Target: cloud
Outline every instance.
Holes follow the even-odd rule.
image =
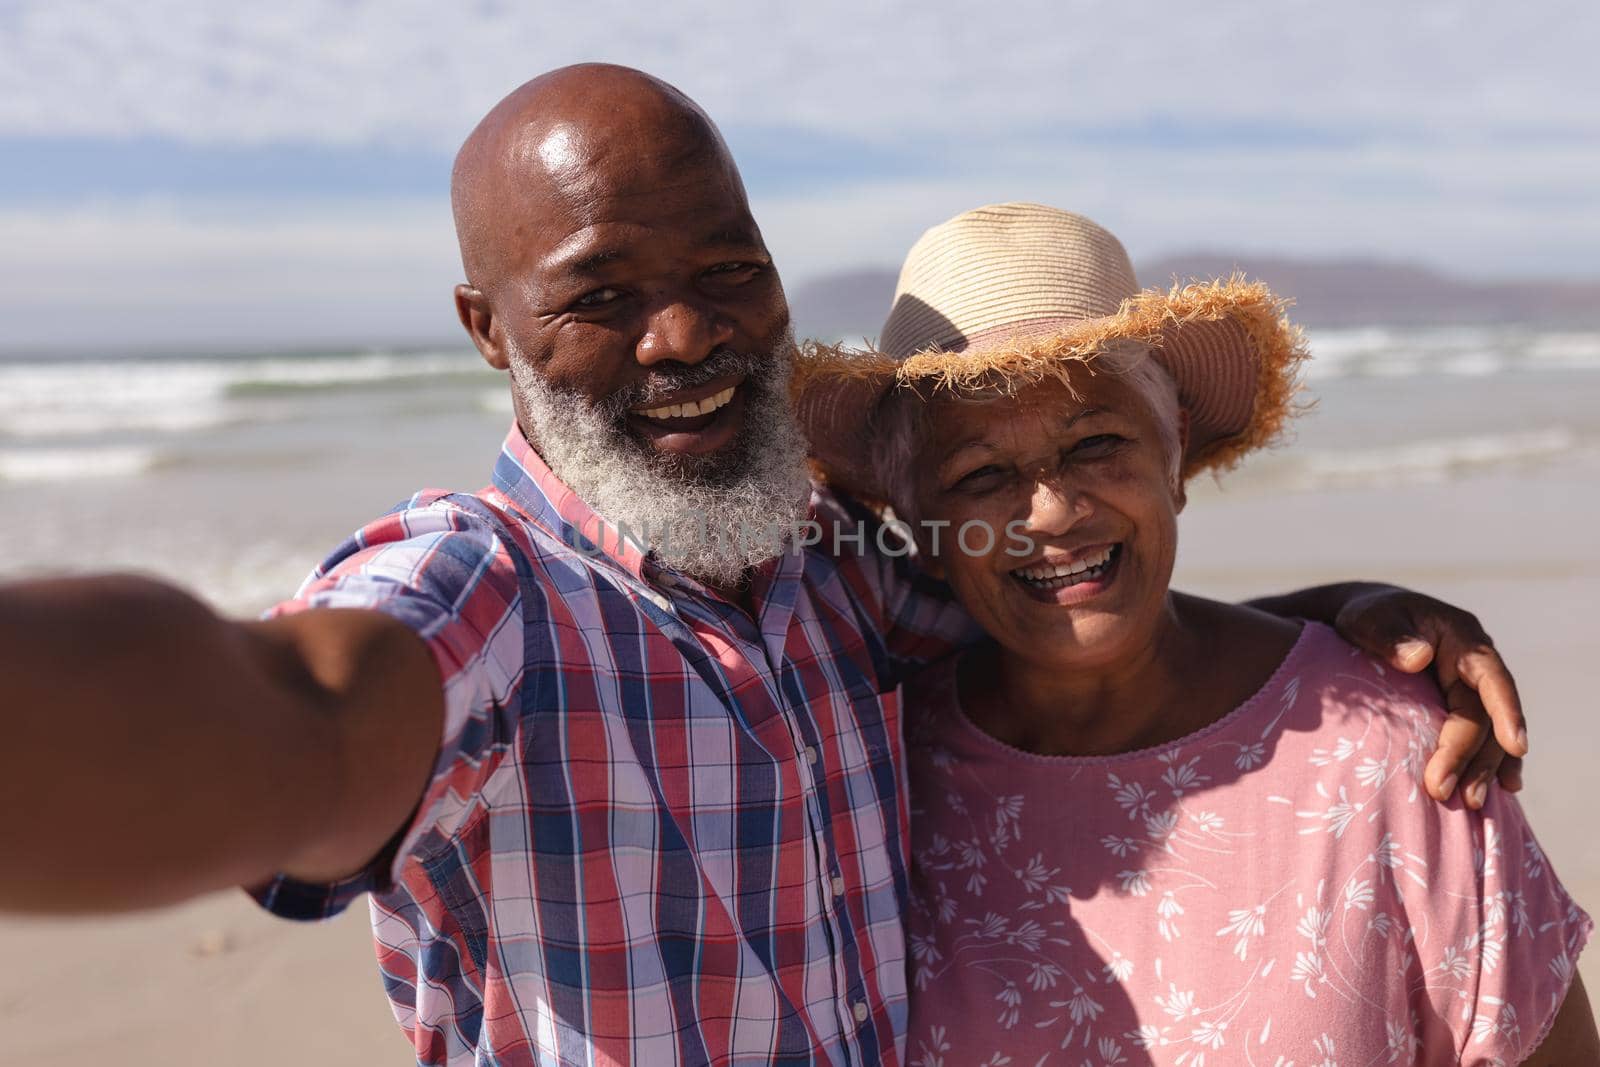
[[[0,349],[54,344],[217,343],[456,336],[447,296],[459,273],[444,195],[450,154],[484,111],[525,77],[568,61],[603,58],[643,67],[685,88],[719,121],[739,159],[764,231],[790,283],[833,268],[894,263],[922,229],[960,210],[999,199],[1037,199],[1082,211],[1112,227],[1138,257],[1203,246],[1289,254],[1376,253],[1480,275],[1600,272],[1600,69],[1591,56],[1600,7],[1557,0],[1527,4],[1240,2],[1153,5],[1065,0],[1008,4],[806,2],[737,5],[690,0],[652,11],[635,3],[425,3],[402,0],[233,5],[155,0],[76,5],[20,0],[0,12]]]
[[[482,112],[516,83],[541,70],[581,59],[610,59],[640,65],[679,84],[726,124],[824,129],[873,139],[940,136],[954,153],[979,132],[1034,129],[1051,123],[1116,124],[1157,118],[1297,127],[1401,121],[1436,130],[1519,127],[1535,120],[1560,129],[1596,129],[1592,43],[1600,33],[1600,11],[1591,4],[1552,0],[1522,5],[1285,1],[1268,7],[1240,0],[1161,5],[1049,0],[995,6],[932,2],[864,4],[842,0],[735,4],[690,0],[652,11],[614,0],[583,4],[471,2],[442,7],[424,0],[278,1],[272,4],[220,5],[199,0],[127,0],[83,6],[24,0],[0,12],[0,134],[156,135],[206,143],[391,143],[451,150]]]

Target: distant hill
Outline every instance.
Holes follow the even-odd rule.
[[[1247,276],[1264,280],[1279,294],[1295,298],[1294,320],[1308,326],[1393,325],[1401,326],[1524,323],[1542,326],[1600,327],[1600,283],[1537,280],[1475,281],[1460,279],[1422,265],[1372,259],[1313,260],[1201,251],[1164,257],[1139,264],[1136,269],[1142,285],[1167,287],[1174,279],[1222,277],[1241,269]],[[889,306],[898,271],[892,268],[864,268],[822,276],[795,287],[789,295],[798,335],[853,339],[875,334]]]

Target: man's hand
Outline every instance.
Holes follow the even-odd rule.
[[[1280,615],[1298,615],[1332,624],[1346,640],[1404,672],[1417,673],[1432,666],[1450,714],[1440,730],[1439,744],[1424,773],[1425,788],[1438,800],[1446,800],[1459,787],[1468,808],[1481,809],[1491,782],[1497,777],[1503,787],[1516,792],[1522,785],[1522,758],[1528,751],[1526,724],[1515,683],[1507,667],[1475,616],[1431,597],[1394,586],[1374,583],[1343,583],[1254,602],[1256,606]]]
[[[360,870],[404,824],[427,780],[437,748],[444,703],[438,672],[427,646],[404,624],[376,611],[321,609],[257,624],[228,621],[177,589],[144,579],[101,576],[0,586],[0,732],[0,910],[71,912],[127,909],[172,903],[208,890],[257,882],[280,870],[303,880],[328,879]]]
[[[1403,671],[1416,674],[1432,665],[1450,713],[1440,732],[1439,743],[1423,777],[1429,792],[1439,800],[1447,799],[1459,784],[1468,808],[1480,809],[1495,776],[1511,792],[1521,788],[1522,758],[1529,751],[1525,719],[1513,677],[1476,616],[1428,596],[1395,587],[1378,586],[1351,597],[1338,612],[1333,623],[1345,639]]]

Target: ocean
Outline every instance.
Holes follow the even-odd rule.
[[[9,359],[0,368],[0,578],[66,571],[129,569],[166,576],[197,590],[225,610],[251,613],[292,591],[312,566],[354,529],[424,486],[471,490],[484,484],[512,415],[504,379],[463,350],[339,351],[248,356]],[[1572,463],[1600,470],[1600,332],[1554,331],[1515,327],[1406,329],[1370,328],[1312,331],[1306,395],[1313,402],[1288,445],[1258,457],[1196,494],[1237,500],[1269,495],[1470,484],[1509,471],[1524,479]]]

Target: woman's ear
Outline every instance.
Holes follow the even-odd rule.
[[[1190,418],[1187,410],[1180,408],[1178,430],[1178,450],[1179,458],[1174,479],[1174,487],[1175,513],[1181,514],[1187,503],[1186,484],[1182,475],[1183,461],[1182,457],[1186,456],[1190,433]]]

